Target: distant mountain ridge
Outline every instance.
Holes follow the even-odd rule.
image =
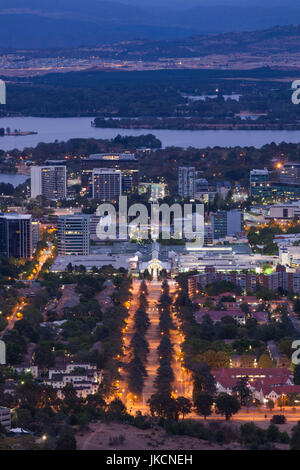
[[[212,6],[193,6],[195,3],[187,3],[187,8],[179,11],[170,7],[170,2],[166,3],[156,0],[155,6],[150,7],[149,3],[144,6],[139,6],[131,0],[131,4],[126,4],[126,0],[113,1],[87,0],[1,0],[0,11],[0,48],[46,48],[92,46],[108,43],[138,39],[179,39],[201,34],[213,34],[264,29],[277,25],[295,24],[300,23],[300,6],[293,7],[290,0],[285,8],[276,2],[275,6],[262,7],[256,5],[252,7],[249,1],[244,0],[243,6],[233,5],[231,0],[231,6],[217,6],[215,0]]]

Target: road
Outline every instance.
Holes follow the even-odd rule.
[[[172,312],[172,318],[175,329],[171,331],[170,338],[174,348],[174,352],[173,361],[172,365],[175,379],[173,385],[173,393],[175,397],[182,396],[187,398],[192,399],[192,394],[193,388],[191,375],[183,366],[183,355],[181,345],[184,341],[184,336],[182,330],[181,332],[180,324],[174,312]],[[175,295],[175,287],[176,283],[173,281],[169,281],[170,295]]]
[[[152,281],[148,283],[148,300],[149,304],[148,313],[151,323],[146,335],[146,339],[149,345],[149,354],[147,360],[146,368],[148,376],[146,378],[143,391],[142,402],[145,408],[148,410],[147,401],[155,391],[154,386],[154,382],[159,364],[159,359],[157,349],[159,345],[161,338],[159,330],[159,312],[157,306],[158,301],[161,294],[161,282],[157,281]]]
[[[146,368],[148,376],[145,380],[144,390],[141,399],[134,397],[128,388],[125,368],[121,368],[121,380],[119,386],[119,391],[118,395],[126,405],[128,410],[133,414],[137,411],[148,412],[148,407],[146,403],[154,391],[153,383],[158,366],[157,348],[160,341],[160,336],[158,328],[159,318],[157,307],[157,302],[161,294],[161,282],[153,281],[147,284],[149,294],[147,298],[149,304],[148,313],[151,323],[146,335],[146,338],[149,344],[149,353]],[[134,278],[132,288],[132,299],[130,303],[128,320],[127,325],[124,331],[124,347],[125,357],[123,361],[125,365],[130,361],[130,355],[129,344],[134,331],[134,314],[138,307],[138,298],[141,281]]]
[[[37,279],[42,268],[45,263],[53,254],[54,248],[56,248],[52,245],[49,245],[49,249],[47,250],[43,250],[40,254],[39,258],[38,259],[38,263],[32,274],[27,278],[28,281],[32,281]]]
[[[14,328],[15,323],[19,320],[23,318],[22,312],[24,308],[27,304],[23,298],[21,298],[13,310],[12,314],[8,318],[7,316],[8,323],[4,330],[1,332],[0,339],[2,339],[6,333]],[[38,264],[35,269],[33,273],[29,276],[27,280],[36,280],[44,264],[52,255],[54,248],[55,247],[51,245],[48,250],[43,251],[40,255],[38,260]]]
[[[12,314],[8,317],[7,316],[8,323],[7,325],[1,333],[0,339],[1,337],[1,339],[5,336],[6,332],[12,330],[16,322],[22,318],[22,312],[23,308],[27,305],[25,301],[21,299],[21,301],[17,303],[17,304],[13,310]]]
[[[132,401],[132,395],[129,391],[127,384],[127,374],[125,369],[130,360],[130,351],[129,346],[131,338],[133,333],[134,317],[135,312],[138,307],[138,302],[137,302],[140,283],[141,282],[137,280],[133,280],[131,290],[132,294],[132,298],[128,305],[128,318],[126,322],[126,326],[123,332],[123,350],[124,356],[122,362],[125,367],[121,367],[120,370],[121,380],[115,384],[118,391],[116,395],[129,407]]]
[[[125,369],[121,367],[121,373],[122,379],[118,385],[118,395],[126,405],[129,412],[134,413],[139,410],[146,414],[149,410],[147,401],[155,391],[154,382],[159,364],[159,360],[157,350],[161,338],[159,330],[159,314],[157,306],[158,301],[161,294],[161,281],[152,281],[147,284],[148,290],[148,295],[147,299],[149,304],[148,313],[150,320],[150,326],[146,334],[146,339],[149,345],[149,353],[147,359],[146,369],[148,374],[145,381],[142,397],[139,399],[131,394],[128,389]],[[190,377],[182,366],[182,362],[183,358],[181,350],[181,344],[184,339],[179,327],[178,321],[173,313],[173,321],[175,328],[171,333],[171,341],[174,347],[174,359],[172,365],[175,377],[175,381],[173,384],[173,392],[174,396],[178,396],[183,395],[191,398],[192,394],[192,385]],[[138,306],[138,298],[139,288],[141,281],[133,280],[132,299],[129,309],[129,316],[127,325],[124,334],[124,341],[125,353],[124,364],[127,364],[130,360],[129,344],[133,333],[134,317],[135,312]],[[170,295],[174,294],[175,288],[175,281],[169,281]]]

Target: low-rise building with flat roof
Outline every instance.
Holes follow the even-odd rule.
[[[0,423],[5,429],[10,430],[11,428],[11,412],[9,408],[4,407],[0,407]]]

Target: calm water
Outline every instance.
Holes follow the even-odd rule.
[[[225,147],[240,146],[254,146],[258,148],[271,142],[280,143],[284,141],[288,143],[296,143],[300,142],[300,131],[240,131],[220,130],[216,131],[158,130],[141,129],[137,130],[127,129],[98,129],[91,127],[92,118],[78,117],[80,118],[50,118],[18,117],[16,118],[4,118],[0,119],[0,127],[9,127],[12,129],[20,129],[23,131],[37,131],[38,135],[20,136],[16,137],[12,136],[0,137],[0,149],[6,150],[10,150],[14,148],[23,149],[26,147],[34,147],[40,142],[44,142],[65,141],[71,138],[90,138],[92,137],[101,139],[113,138],[117,135],[137,135],[153,133],[161,140],[164,147],[170,146],[203,148],[208,146],[212,147],[217,146]]]
[[[29,177],[30,176],[26,176],[19,174],[1,174],[0,172],[0,183],[9,183],[13,185],[15,187],[19,185],[24,183]]]

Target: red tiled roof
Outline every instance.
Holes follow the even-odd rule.
[[[208,297],[198,297],[194,300],[201,305],[202,305],[210,298]]]
[[[195,313],[195,318],[197,322],[201,322],[203,319],[204,315],[209,315],[211,319],[215,322],[220,321],[223,317],[227,316],[234,317],[236,316],[245,318],[245,313],[240,310],[236,309],[235,309],[220,311],[206,309],[202,309],[202,310]]]
[[[236,385],[238,378],[242,376],[244,377],[249,376],[249,385],[259,391],[263,386],[269,386],[273,387],[286,386],[288,379],[292,377],[291,370],[284,368],[268,368],[264,369],[256,368],[231,368],[227,369],[223,368],[224,369],[218,369],[211,371],[217,381],[225,388],[231,388]]]
[[[259,303],[259,299],[258,299],[254,296],[238,296],[237,299],[238,302],[245,303],[250,303],[248,304],[255,303]]]
[[[237,368],[222,368],[213,370],[212,373],[217,375],[226,376],[235,376],[235,377],[243,375],[243,376],[252,375],[269,377],[280,376],[286,375],[291,376],[292,374],[290,370],[286,368],[280,368],[276,367],[272,368],[250,368],[241,367]]]
[[[252,312],[252,317],[256,319],[259,322],[267,322],[268,320],[268,316],[267,312]]]
[[[282,385],[277,387],[267,386],[263,386],[262,389],[264,396],[265,396],[269,395],[272,391],[276,392],[279,395],[283,394],[286,395],[291,393],[295,393],[300,394],[300,385]]]

